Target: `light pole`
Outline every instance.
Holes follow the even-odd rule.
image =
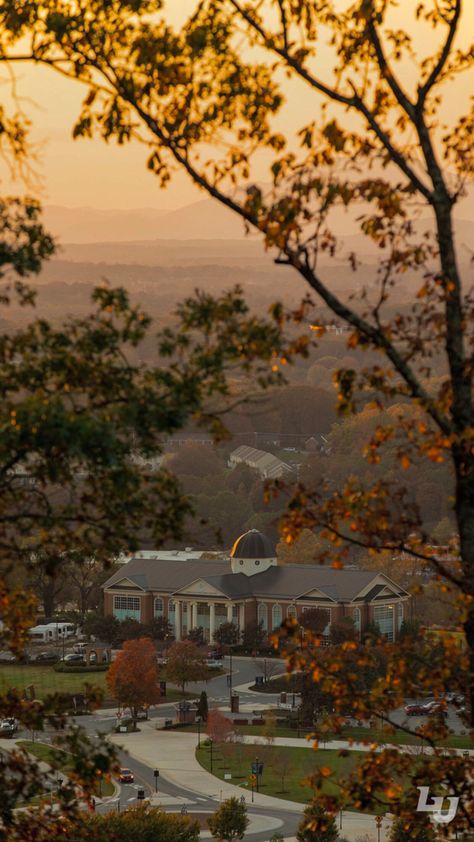
[[[159,770],[157,769],[155,769],[153,775],[154,773],[155,785],[155,794],[159,793],[158,792],[158,786]]]
[[[210,769],[211,775],[213,772],[213,741],[211,737],[210,739]]]
[[[229,699],[230,709],[232,712],[232,681],[233,675],[232,652],[232,646],[233,645],[229,644],[229,659],[230,663],[229,684]]]

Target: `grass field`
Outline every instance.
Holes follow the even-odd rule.
[[[23,748],[39,760],[49,764],[59,771],[67,775],[72,767],[72,755],[61,749],[54,748],[43,743],[26,740],[19,740],[17,744]],[[95,796],[111,796],[114,792],[114,786],[111,782],[104,779],[104,780],[96,785]]]
[[[212,770],[214,775],[223,780],[225,774],[232,774],[231,783],[242,786],[245,791],[251,791],[248,780],[251,770],[251,763],[256,759],[256,752],[264,765],[259,791],[265,794],[303,803],[309,802],[313,795],[312,789],[304,780],[316,772],[318,768],[327,767],[332,770],[332,775],[325,780],[323,790],[328,794],[336,794],[338,790],[337,780],[352,770],[363,756],[362,752],[353,751],[346,757],[340,757],[336,751],[328,750],[321,750],[314,752],[306,748],[254,746],[231,743],[223,746],[213,747]],[[195,751],[197,759],[206,770],[211,771],[211,756],[210,747],[203,746]],[[388,808],[380,806],[380,813],[384,812]]]
[[[103,705],[112,707],[116,705],[108,692],[106,682],[106,672],[77,673],[65,673],[55,672],[51,665],[0,665],[0,694],[11,688],[15,688],[21,692],[32,685],[36,699],[43,699],[47,694],[56,692],[63,693],[83,693],[86,684],[90,685],[101,690],[103,694]],[[166,698],[162,701],[173,702],[181,699],[182,695],[180,691],[172,688],[168,688]],[[191,694],[187,693],[185,697],[189,698]]]
[[[393,734],[384,734],[379,730],[360,727],[344,728],[342,734],[334,735],[326,734],[326,741],[350,739],[357,741],[401,745],[420,745],[420,739],[407,734],[402,731],[398,731]],[[452,735],[443,742],[443,746],[454,748],[473,748],[473,742],[468,736]],[[274,737],[280,737],[303,738],[311,732],[301,728],[299,734],[297,729],[278,725],[273,732]],[[235,730],[245,735],[261,736],[266,733],[264,725],[242,725]],[[185,730],[189,730],[197,733],[198,729],[195,725],[185,726]],[[324,742],[320,738],[320,744],[324,749]]]

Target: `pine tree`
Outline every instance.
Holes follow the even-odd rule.
[[[303,818],[298,827],[296,838],[297,842],[335,842],[339,836],[334,817],[324,811],[324,810],[315,800],[306,807]]]

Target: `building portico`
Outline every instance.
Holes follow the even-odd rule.
[[[184,639],[192,629],[201,628],[205,639],[212,644],[216,630],[224,623],[232,621],[243,633],[248,626],[260,623],[265,633],[270,633],[289,617],[304,622],[304,611],[317,608],[327,613],[327,625],[324,633],[329,634],[330,624],[348,616],[352,621],[359,637],[368,623],[376,623],[388,640],[396,640],[405,615],[405,605],[410,595],[385,574],[362,570],[337,570],[319,565],[277,565],[275,550],[268,538],[254,529],[237,540],[227,560],[199,559],[180,560],[134,557],[111,577],[104,585],[104,611],[122,621],[129,616],[146,625],[154,619],[167,619],[177,640]]]

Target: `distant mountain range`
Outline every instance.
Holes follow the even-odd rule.
[[[242,220],[216,201],[207,198],[175,210],[144,208],[124,210],[102,210],[94,208],[71,208],[56,206],[46,206],[44,216],[46,225],[63,246],[61,256],[69,260],[87,260],[110,262],[137,262],[153,265],[163,265],[171,262],[183,265],[196,261],[200,263],[223,263],[228,250],[238,262],[268,261],[258,232],[246,236]],[[331,222],[334,232],[344,241],[345,251],[353,250],[361,256],[374,259],[381,253],[374,244],[361,234],[355,216],[342,209],[335,209]],[[474,235],[474,209],[474,196],[470,192],[460,208],[467,218],[456,220],[456,231],[461,250],[467,257]],[[421,232],[430,224],[423,219],[416,224]]]
[[[170,211],[150,208],[144,208],[121,210],[103,210],[90,207],[69,208],[58,206],[45,206],[44,218],[49,230],[59,238],[61,242],[79,243],[108,242],[119,242],[156,239],[201,240],[228,239],[243,239],[245,235],[243,223],[228,209],[209,199],[204,199],[179,209]]]

